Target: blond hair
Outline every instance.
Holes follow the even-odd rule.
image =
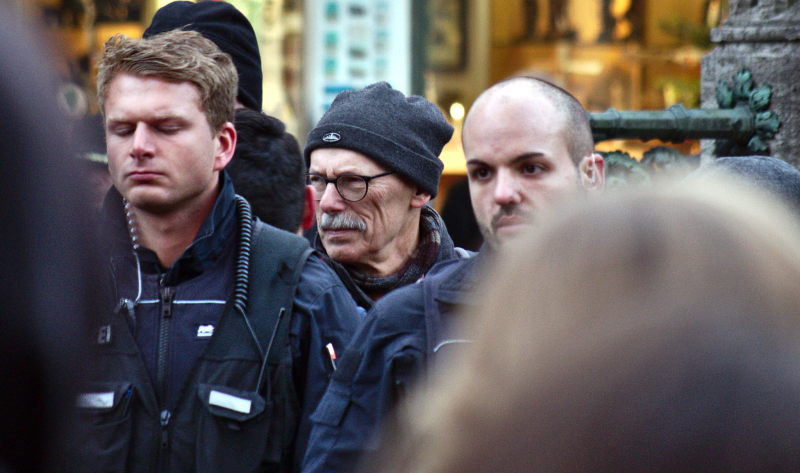
[[[796,452],[800,376],[795,366],[800,352],[800,232],[793,217],[767,198],[722,184],[700,190],[680,187],[621,194],[563,211],[512,247],[497,263],[484,305],[469,314],[476,339],[469,352],[445,367],[442,381],[421,393],[405,425],[405,438],[380,471],[450,472],[573,471],[727,471],[793,471],[800,466],[800,452]]]
[[[140,40],[131,39],[121,34],[115,35],[105,43],[103,56],[98,65],[98,97],[101,110],[105,114],[104,107],[110,84],[119,72],[139,77],[155,77],[174,82],[190,82],[196,86],[200,97],[200,105],[206,116],[212,130],[219,131],[225,123],[233,121],[237,90],[238,78],[236,70],[229,55],[224,53],[212,42],[196,32],[176,30]]]

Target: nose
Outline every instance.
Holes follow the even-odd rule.
[[[499,169],[496,180],[496,185],[494,191],[494,199],[498,205],[518,204],[521,200],[521,196],[519,188],[519,179],[514,173],[509,170],[503,169]]]
[[[339,195],[334,183],[328,183],[323,193],[319,202],[319,207],[322,212],[329,213],[345,210],[345,200]]]
[[[152,134],[146,123],[137,123],[136,128],[133,133],[131,148],[131,154],[134,159],[145,159],[153,157],[155,153],[155,145],[152,138]]]

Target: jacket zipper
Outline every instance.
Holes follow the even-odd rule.
[[[169,348],[169,342],[172,314],[172,304],[175,291],[175,287],[169,287],[165,286],[163,276],[159,281],[159,289],[161,309],[161,314],[159,326],[159,336],[157,360],[157,373],[156,373],[159,402],[162,408],[160,416],[161,431],[160,434],[160,445],[163,453],[168,449],[168,426],[171,414],[168,408],[168,397],[169,391],[167,371]]]

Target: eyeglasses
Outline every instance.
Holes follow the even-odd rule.
[[[314,173],[308,173],[306,176],[306,183],[314,188],[315,196],[315,200],[320,201],[329,183],[334,183],[337,191],[344,200],[352,202],[357,202],[363,199],[367,195],[369,182],[374,179],[396,173],[396,171],[390,171],[384,173],[372,176],[365,176],[353,174],[343,174],[334,179],[329,179],[324,176]]]

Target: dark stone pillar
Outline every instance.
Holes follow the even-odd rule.
[[[749,69],[756,86],[771,85],[772,90],[770,110],[779,116],[781,126],[777,134],[768,142],[770,155],[784,160],[796,166],[800,166],[800,0],[730,0],[730,17],[711,32],[711,40],[718,45],[702,59],[701,87],[701,107],[706,108],[717,108],[716,87],[720,81],[731,82],[740,69]],[[702,142],[703,159],[710,159],[713,155],[713,142]]]

